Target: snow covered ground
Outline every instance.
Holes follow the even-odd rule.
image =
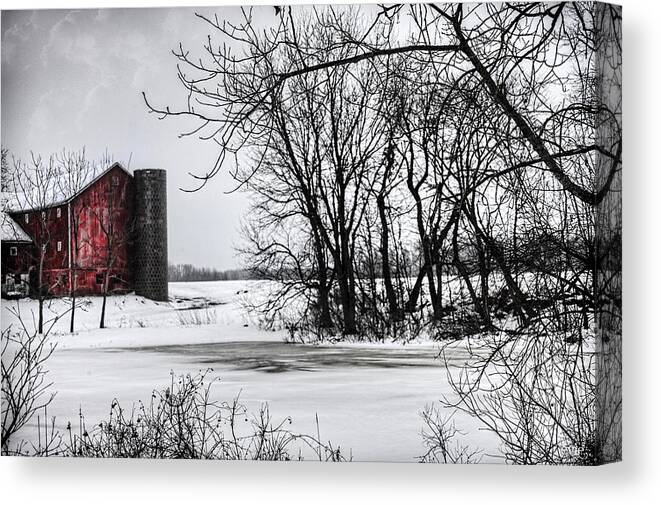
[[[59,350],[160,345],[191,344],[229,341],[254,340],[256,331],[253,322],[240,305],[241,297],[258,288],[258,283],[251,281],[220,281],[216,282],[170,283],[170,302],[156,302],[133,294],[109,297],[107,301],[106,328],[99,330],[102,297],[84,297],[77,301],[75,333],[69,334],[70,314],[70,299],[66,298],[47,300],[45,308],[46,329],[52,327],[49,334]],[[19,326],[17,313],[31,332],[36,326],[38,307],[36,300],[25,299],[13,301],[2,300],[2,328],[12,325]],[[259,340],[283,341],[284,333],[268,332],[259,336]]]
[[[68,334],[69,316],[53,321],[55,316],[67,310],[67,299],[50,300],[45,316],[54,324],[49,338],[58,345],[49,362],[49,376],[57,395],[49,409],[48,416],[56,416],[58,426],[63,429],[69,421],[77,427],[79,409],[83,412],[89,425],[107,417],[112,400],[116,398],[126,408],[139,401],[148,401],[152,389],[169,385],[171,370],[176,374],[193,373],[210,368],[221,383],[213,389],[217,399],[229,401],[239,394],[242,402],[254,413],[266,401],[275,419],[292,418],[291,431],[316,435],[318,415],[321,438],[340,446],[344,455],[360,461],[415,461],[423,452],[421,410],[450,392],[444,367],[436,357],[439,349],[432,343],[409,345],[297,345],[284,343],[285,332],[262,332],[241,306],[241,299],[263,289],[254,280],[170,284],[170,303],[155,302],[133,295],[108,298],[107,329],[98,329],[101,298],[87,298],[77,312],[76,334]],[[499,453],[495,436],[483,430],[469,416],[454,416],[457,427],[468,434],[462,442],[485,449],[487,456]],[[2,329],[18,324],[17,311],[32,326],[38,304],[33,300],[2,301]],[[456,346],[450,357],[459,364],[467,358],[464,348]]]

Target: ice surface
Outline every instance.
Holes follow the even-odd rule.
[[[158,303],[133,295],[109,298],[108,329],[98,330],[100,298],[86,299],[86,309],[77,313],[77,334],[68,335],[68,316],[55,323],[51,338],[58,346],[49,363],[50,376],[57,394],[47,414],[56,416],[58,426],[63,429],[68,421],[78,427],[78,412],[81,408],[89,425],[108,417],[111,401],[116,398],[126,408],[139,401],[148,401],[152,389],[169,385],[171,371],[177,374],[192,373],[210,368],[221,381],[214,389],[214,399],[229,401],[238,394],[250,411],[255,412],[267,401],[274,419],[292,418],[292,431],[316,435],[318,414],[321,439],[340,446],[344,455],[360,461],[415,461],[423,452],[421,410],[450,392],[445,369],[437,358],[438,348],[432,343],[413,345],[296,345],[283,343],[284,333],[259,331],[239,304],[242,295],[260,288],[250,280],[200,283],[170,283],[171,303]],[[497,442],[492,434],[481,429],[469,416],[455,416],[456,426],[468,434],[462,442],[484,449],[487,454],[497,454]],[[32,321],[32,312],[36,313],[36,301],[3,302],[2,328],[17,322],[10,309],[18,305],[25,319]],[[193,311],[214,314],[211,324],[182,326],[180,314]],[[66,300],[51,300],[48,317],[66,308]],[[459,363],[467,357],[462,346],[455,346],[449,355]],[[34,429],[32,425],[25,430],[27,438]]]

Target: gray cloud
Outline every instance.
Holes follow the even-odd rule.
[[[176,60],[170,52],[181,41],[193,50],[199,49],[211,28],[194,16],[196,10],[187,8],[165,9],[51,10],[31,11],[6,11],[2,13],[2,144],[18,157],[25,157],[32,151],[46,154],[66,149],[86,148],[90,157],[98,157],[106,150],[131,168],[158,167],[168,169],[170,261],[225,268],[239,266],[232,247],[239,241],[238,229],[241,212],[246,208],[247,197],[243,194],[225,194],[234,186],[227,174],[221,174],[199,193],[187,194],[177,189],[193,185],[188,172],[202,173],[212,165],[217,154],[214,145],[190,138],[179,139],[178,135],[187,125],[173,120],[161,121],[148,114],[140,93],[145,90],[156,103],[176,106],[185,100],[185,90],[179,86],[176,75]],[[237,8],[219,8],[214,11],[225,17],[237,16]]]

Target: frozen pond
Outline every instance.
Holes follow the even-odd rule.
[[[291,344],[276,342],[251,341],[189,345],[182,345],[147,347],[139,347],[132,349],[139,352],[164,354],[170,359],[180,359],[190,363],[195,363],[214,368],[228,369],[232,371],[241,370],[252,370],[268,373],[279,373],[296,371],[321,372],[331,369],[361,367],[378,368],[430,367],[439,365],[433,360],[439,352],[431,347],[419,348],[404,347],[396,348],[326,346]]]
[[[267,402],[276,421],[290,415],[294,432],[316,434],[315,414],[319,417],[321,438],[341,447],[344,454],[360,461],[415,461],[423,452],[420,411],[448,392],[445,370],[436,358],[438,351],[434,346],[412,346],[388,348],[349,346],[317,346],[288,344],[270,341],[244,341],[208,344],[96,349],[76,349],[56,351],[50,362],[50,376],[58,393],[49,410],[49,415],[55,415],[61,428],[69,421],[77,427],[79,407],[90,424],[107,417],[111,400],[116,397],[125,408],[140,400],[147,401],[153,388],[169,385],[171,369],[176,374],[193,373],[210,368],[221,381],[214,390],[214,399],[228,401],[240,393],[241,400],[251,412],[256,412],[262,403]],[[473,425],[472,419],[462,419],[463,430]],[[457,350],[457,359],[462,361],[465,357]],[[471,429],[473,443],[478,432]]]
[[[139,401],[149,401],[153,389],[170,386],[170,371],[178,375],[213,369],[211,375],[221,380],[212,391],[214,401],[231,401],[238,395],[250,412],[257,413],[262,403],[267,402],[275,422],[291,416],[291,431],[316,436],[318,414],[321,439],[340,446],[343,454],[359,461],[415,461],[423,452],[421,410],[450,392],[444,363],[437,358],[438,346],[428,343],[405,345],[297,345],[284,343],[285,331],[261,331],[241,305],[244,296],[261,296],[263,284],[252,281],[223,281],[199,283],[170,283],[171,303],[154,302],[134,295],[118,296],[109,299],[108,329],[98,330],[100,298],[90,297],[77,315],[77,333],[68,334],[68,318],[63,318],[54,328],[51,341],[58,346],[48,363],[50,381],[57,396],[49,408],[49,417],[55,415],[60,429],[65,428],[69,420],[77,428],[81,409],[89,426],[108,418],[111,403],[116,397],[126,410]],[[482,429],[467,415],[455,415],[455,423],[466,435],[462,442],[494,455],[498,448],[495,437]],[[11,308],[19,305],[3,301],[2,328],[18,324]],[[463,345],[448,350],[451,363],[460,366],[469,358]],[[35,300],[21,300],[20,305],[24,319],[30,321],[38,309]],[[62,313],[67,309],[67,300],[55,299],[49,303],[47,315]],[[198,306],[205,323],[191,325],[187,318]],[[22,435],[29,438],[35,430],[27,427]]]

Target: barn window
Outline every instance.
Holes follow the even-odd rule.
[[[61,217],[61,208],[57,208],[56,211],[56,217],[59,218]]]
[[[17,247],[15,246],[11,246],[10,249],[10,256],[17,256]]]
[[[119,184],[118,176],[114,175],[111,179],[111,186],[113,187],[117,187]]]
[[[96,283],[99,284],[103,284],[104,277],[102,273],[97,273],[96,276]]]
[[[24,219],[25,223],[29,223],[29,214],[25,214],[24,217]]]
[[[62,248],[62,243],[61,241],[57,241],[57,251],[60,252],[61,252]]]

